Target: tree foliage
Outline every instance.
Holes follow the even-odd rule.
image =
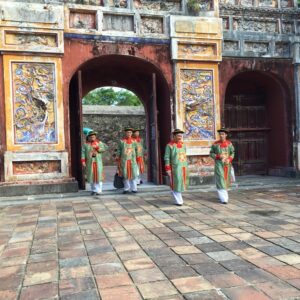
[[[116,90],[110,87],[106,87],[104,88],[98,88],[88,93],[83,99],[83,105],[101,105],[124,106],[138,106],[142,105],[142,104],[138,97],[133,93],[125,89]]]

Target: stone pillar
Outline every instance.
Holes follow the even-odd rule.
[[[8,55],[4,55],[4,74],[10,75],[5,79],[5,100],[6,130],[6,140],[7,150],[4,157],[5,174],[5,181],[36,180],[51,179],[55,179],[68,176],[68,156],[65,151],[64,130],[64,116],[62,92],[62,80],[61,59],[59,58],[32,56]]]
[[[218,63],[221,59],[222,21],[220,18],[212,17],[201,17],[171,16],[171,21],[172,57],[174,63],[176,94],[176,127],[181,128],[185,131],[185,139],[187,146],[187,153],[190,163],[190,169],[192,181],[191,184],[197,184],[212,175],[213,167],[213,161],[208,157],[209,153],[210,147],[216,138],[217,130],[220,126],[219,82],[219,72]]]
[[[293,46],[293,55],[294,69],[295,91],[296,116],[295,117],[295,128],[294,147],[293,151],[294,155],[294,164],[298,173],[300,170],[300,43],[295,43]]]
[[[4,178],[6,182],[28,185],[29,181],[32,185],[36,182],[43,183],[64,184],[70,181],[68,155],[65,144],[63,93],[62,69],[61,56],[64,50],[63,40],[64,20],[64,10],[62,5],[50,5],[0,1],[0,7],[3,17],[0,21],[0,33],[3,38],[0,39],[0,49],[3,54],[4,88],[5,96],[2,100],[5,104],[6,151],[4,155]]]

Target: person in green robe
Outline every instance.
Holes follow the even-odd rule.
[[[99,140],[97,138],[97,133],[94,131],[90,131],[87,135],[87,140],[84,144],[82,148],[81,159],[82,164],[85,169],[87,177],[87,181],[90,183],[91,187],[92,195],[98,195],[102,192],[103,178],[103,172],[102,153],[107,150],[107,145]]]
[[[133,128],[128,127],[124,129],[125,133],[125,137],[120,140],[117,151],[116,158],[118,165],[118,170],[119,176],[123,177],[124,185],[124,189],[123,193],[125,194],[129,192],[137,193],[137,183],[136,179],[138,175],[137,154],[137,144],[135,140],[132,136],[133,132]]]
[[[176,205],[180,206],[183,205],[182,192],[186,190],[188,185],[188,166],[186,154],[186,146],[183,141],[183,131],[179,129],[175,129],[173,132],[173,140],[168,143],[165,150],[164,160],[165,162],[165,170],[168,175],[170,179],[170,185],[172,192],[173,197]]]
[[[133,133],[133,137],[135,140],[137,144],[137,160],[138,168],[137,185],[142,184],[143,182],[141,178],[142,175],[145,171],[145,162],[144,160],[146,156],[146,152],[145,151],[143,138],[141,138],[139,129],[134,129]]]
[[[219,199],[222,204],[227,204],[229,199],[228,194],[228,189],[231,183],[231,175],[232,161],[234,157],[234,148],[231,142],[227,139],[228,131],[225,127],[218,130],[220,139],[214,143],[211,147],[210,153],[210,157],[214,159],[215,163],[215,170],[214,168],[216,184]]]

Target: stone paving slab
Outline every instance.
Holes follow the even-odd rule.
[[[234,190],[230,192],[230,201],[228,205],[221,205],[217,201],[215,192],[209,191],[203,193],[194,190],[184,194],[185,204],[181,207],[173,206],[168,194],[163,193],[130,195],[108,195],[96,198],[84,196],[56,201],[29,203],[19,203],[0,207],[0,299],[35,299],[134,300],[138,299],[171,300],[225,299],[240,300],[281,299],[285,300],[300,299],[300,186],[290,186],[268,189]]]

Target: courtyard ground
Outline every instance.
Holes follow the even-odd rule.
[[[11,199],[0,198],[0,299],[52,299],[91,300],[95,299],[112,300],[161,299],[168,300],[224,299],[241,300],[283,299],[300,299],[300,181],[267,178],[245,179],[242,184],[230,191],[230,202],[227,206],[219,204],[212,186],[199,189],[195,188],[184,194],[185,204],[181,207],[173,206],[168,191],[162,189],[158,193],[155,186],[149,186],[136,195],[124,195],[117,193],[107,193],[102,196],[91,197],[88,193],[72,195]]]

